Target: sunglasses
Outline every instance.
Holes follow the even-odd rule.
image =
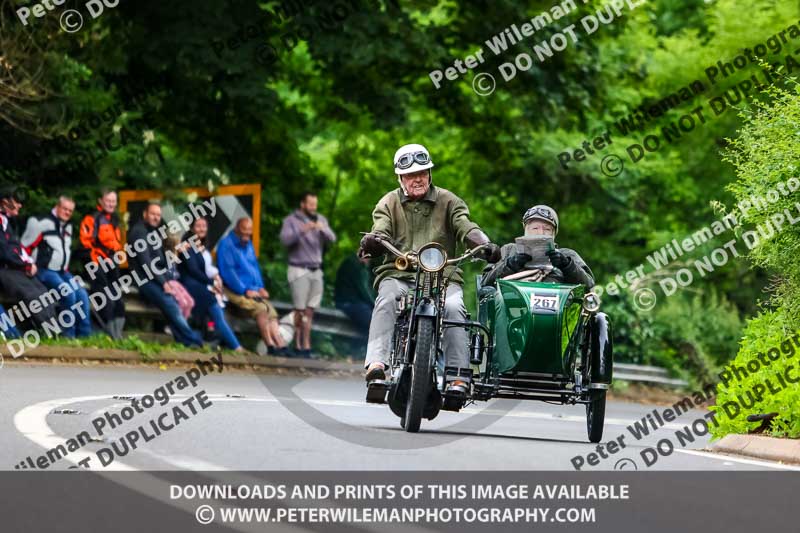
[[[429,154],[425,152],[420,151],[413,153],[408,153],[401,156],[400,157],[395,165],[396,168],[402,169],[406,169],[412,166],[415,162],[421,165],[425,165],[431,162]]]

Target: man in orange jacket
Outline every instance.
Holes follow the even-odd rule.
[[[104,266],[97,267],[90,277],[91,293],[102,292],[107,288],[118,282],[120,275],[119,267],[113,260],[113,254],[123,249],[121,238],[119,218],[115,211],[117,206],[117,193],[110,189],[103,189],[98,200],[96,212],[85,215],[80,227],[80,240],[83,247],[88,253],[91,262],[97,263],[103,260]],[[101,309],[96,310],[99,317],[105,324],[104,330],[115,339],[121,339],[125,321],[125,310],[122,298],[115,299],[111,297],[116,289],[112,289],[106,293],[109,302]]]

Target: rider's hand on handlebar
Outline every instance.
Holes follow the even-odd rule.
[[[485,244],[484,248],[475,254],[475,257],[479,258],[491,263],[495,263],[500,260],[500,246],[490,242]]]
[[[524,253],[518,253],[514,255],[509,257],[506,261],[507,266],[514,272],[518,272],[523,270],[525,264],[532,260],[532,256],[528,254]]]
[[[364,250],[368,255],[375,256],[382,255],[385,253],[385,249],[376,235],[372,234],[365,234],[360,243],[360,248]]]
[[[551,264],[555,267],[563,271],[565,269],[569,267],[573,260],[561,252],[554,249],[546,252],[546,254],[550,260]]]

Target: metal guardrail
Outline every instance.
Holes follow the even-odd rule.
[[[659,367],[652,366],[621,363],[615,363],[613,377],[615,379],[632,382],[637,382],[650,383],[678,387],[688,387],[688,382],[681,379],[670,378],[667,369]]]
[[[682,379],[670,378],[668,370],[664,368],[654,366],[623,363],[615,363],[613,376],[615,380],[642,383],[649,383],[674,387],[688,387],[688,382]],[[320,308],[315,311],[313,329],[316,331],[348,338],[363,338],[367,333],[358,331],[346,315],[337,309],[327,308]],[[141,315],[160,316],[160,311],[154,307],[147,305],[139,298],[138,291],[132,289],[126,298],[126,307],[128,312]],[[249,319],[237,317],[227,313],[229,319],[234,330],[238,332],[246,331],[251,332],[256,331],[255,321]],[[292,311],[292,304],[288,302],[271,301],[279,314],[284,315]]]

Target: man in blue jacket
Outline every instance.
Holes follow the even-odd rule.
[[[219,272],[223,282],[226,296],[231,303],[251,316],[256,320],[262,338],[267,346],[269,354],[284,356],[289,354],[279,329],[278,315],[274,307],[268,302],[269,294],[265,288],[252,242],[253,222],[251,218],[245,217],[238,220],[233,230],[218,243],[217,256]]]

